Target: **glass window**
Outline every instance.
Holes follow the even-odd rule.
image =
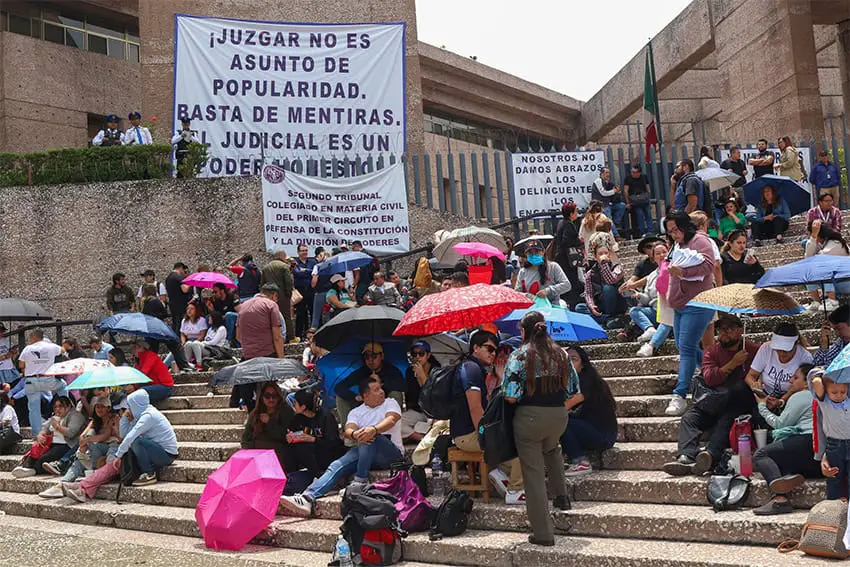
[[[140,39],[137,33],[134,33],[128,30],[127,35],[127,40],[134,43],[138,44],[140,43]]]
[[[97,33],[97,34],[120,39],[124,39],[124,31],[123,26],[102,18],[95,16],[86,16],[86,30]]]
[[[31,35],[31,23],[29,18],[28,18],[13,14],[9,14],[8,31],[28,36]]]
[[[84,28],[84,18],[81,16],[77,16],[66,14],[60,14],[58,17],[59,22],[66,26],[78,28]]]
[[[107,40],[108,42],[108,56],[120,59],[125,59],[125,47],[126,43],[121,40],[111,38]],[[94,37],[90,35],[89,38]]]
[[[42,24],[41,20],[37,19],[32,19],[31,23],[32,31],[31,35],[35,38],[42,39]]]
[[[135,44],[129,43],[127,45],[127,60],[138,63],[140,59],[139,46]]]
[[[67,28],[65,30],[65,41],[66,45],[83,49],[85,48],[85,36],[84,32]]]
[[[44,25],[44,39],[48,41],[64,45],[64,28],[45,22]]]
[[[88,51],[102,54],[107,55],[107,38],[91,34],[88,34]]]
[[[0,12],[0,31],[8,31],[8,14],[5,12]]]

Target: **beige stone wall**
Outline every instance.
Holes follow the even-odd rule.
[[[180,13],[244,19],[261,19],[269,21],[308,22],[406,22],[407,126],[407,148],[412,151],[421,150],[423,143],[422,101],[414,0],[389,1],[383,0],[339,0],[335,2],[319,2],[307,0],[144,0],[139,6],[143,86],[143,112],[148,115],[157,115],[168,125],[172,124],[173,107],[174,15]]]
[[[3,105],[0,114],[0,151],[24,152],[55,148],[85,146],[88,142],[87,113],[104,115],[114,113],[126,117],[130,110],[140,108],[140,66],[134,63],[87,52],[8,32],[0,32],[0,81]]]

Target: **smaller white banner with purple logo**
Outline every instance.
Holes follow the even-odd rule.
[[[375,172],[355,177],[335,178],[310,177],[293,173],[271,164],[264,166],[262,178],[265,245],[268,252],[286,251],[288,255],[296,256],[298,244],[306,244],[311,251],[318,246],[330,249],[341,244],[359,240],[367,252],[377,255],[384,255],[407,252],[410,246],[410,232],[404,172],[400,162]]]

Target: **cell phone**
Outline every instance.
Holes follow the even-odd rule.
[[[766,398],[769,396],[763,390],[759,389],[753,389],[753,393],[757,395],[758,397],[762,398]]]

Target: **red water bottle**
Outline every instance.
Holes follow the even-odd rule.
[[[743,434],[738,437],[738,451],[740,462],[740,473],[742,476],[751,477],[753,472],[752,465],[751,442],[750,436],[746,434]]]

